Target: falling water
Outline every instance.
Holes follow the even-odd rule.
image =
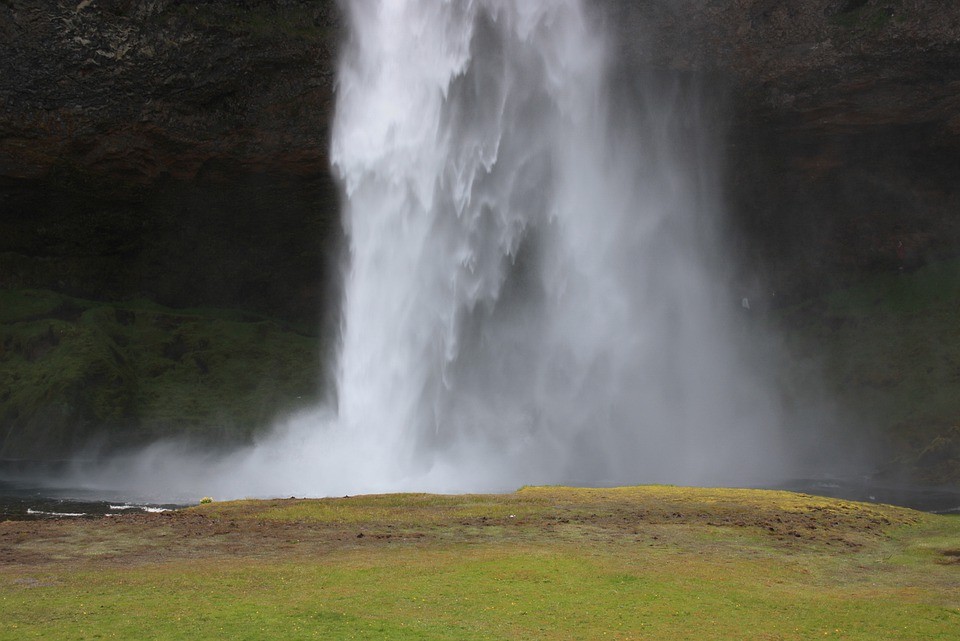
[[[322,495],[407,489],[450,491],[508,490],[527,483],[718,483],[756,478],[780,466],[780,411],[757,359],[746,351],[739,299],[725,288],[719,253],[716,137],[695,94],[670,81],[614,74],[600,16],[576,0],[356,0],[348,3],[351,34],[341,63],[332,150],[333,166],[346,194],[344,222],[349,244],[336,403],[289,421],[253,449],[204,461],[171,445],[157,447],[138,461],[138,470],[167,469],[174,458],[192,470],[164,483],[183,492],[229,496],[284,494]]]
[[[332,158],[347,193],[346,227],[350,239],[351,269],[347,278],[339,405],[340,429],[356,432],[365,457],[378,469],[427,474],[440,465],[479,484],[576,480],[584,482],[686,479],[725,472],[771,448],[765,438],[775,419],[760,387],[751,387],[725,328],[726,302],[710,272],[702,219],[718,194],[705,194],[704,167],[678,147],[680,126],[665,100],[637,131],[613,122],[606,45],[581,3],[573,0],[444,2],[424,1],[351,3],[352,39],[342,70]]]

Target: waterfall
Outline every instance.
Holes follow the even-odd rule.
[[[165,468],[164,488],[191,496],[327,495],[404,490],[497,491],[535,483],[601,484],[742,482],[783,471],[780,410],[739,301],[725,286],[717,131],[704,96],[672,76],[618,71],[598,8],[575,0],[354,0],[346,5],[350,29],[340,66],[331,158],[345,194],[343,221],[349,244],[335,403],[286,421],[255,446],[224,457],[203,457],[172,444],[158,445],[139,457],[136,472],[118,472],[126,485]]]
[[[575,0],[383,1],[350,2],[351,38],[341,67],[332,159],[347,196],[344,217],[350,247],[339,380],[338,430],[347,431],[365,465],[404,477],[443,472],[484,485],[527,482],[675,480],[733,474],[733,467],[768,451],[776,417],[763,388],[742,366],[729,330],[728,296],[712,273],[709,216],[716,213],[715,166],[687,148],[707,140],[709,132],[689,133],[690,113],[673,113],[670,97],[644,96],[643,115],[631,122],[613,114],[607,47],[595,17]]]

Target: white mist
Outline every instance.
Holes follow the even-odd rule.
[[[310,495],[417,490],[456,492],[509,490],[524,484],[744,483],[783,473],[778,402],[754,354],[747,358],[738,297],[724,287],[716,228],[720,198],[713,140],[688,100],[680,110],[668,82],[628,91],[635,99],[614,101],[607,47],[595,17],[577,0],[354,0],[348,3],[351,34],[340,69],[332,158],[346,195],[344,222],[349,244],[336,405],[293,418],[252,449],[206,459],[180,445],[162,444],[103,473],[134,491],[155,489],[168,497]]]

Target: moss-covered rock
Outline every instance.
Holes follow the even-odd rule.
[[[960,478],[960,440],[957,426],[960,416],[960,260],[949,260],[902,272],[894,266],[886,273],[865,278],[859,283],[775,312],[774,318],[786,337],[795,359],[821,374],[826,392],[849,410],[857,423],[845,426],[850,432],[861,434],[861,447],[880,449],[886,460],[881,469],[887,476],[929,483],[956,483]]]
[[[89,445],[112,447],[140,444],[155,439],[179,435],[219,443],[242,442],[281,414],[315,401],[321,393],[321,346],[318,338],[298,333],[279,321],[244,313],[210,309],[172,310],[145,301],[109,304],[80,300],[41,290],[0,290],[0,458],[48,459],[67,456]]]

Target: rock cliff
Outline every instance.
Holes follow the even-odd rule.
[[[332,114],[337,45],[344,34],[339,10],[332,0],[239,1],[111,0],[73,1],[3,0],[0,15],[0,286],[47,286],[74,294],[113,298],[143,294],[174,305],[205,303],[244,307],[306,321],[320,309],[328,257],[338,238],[336,187],[329,178],[327,152]],[[623,65],[710,78],[718,100],[729,101],[728,196],[749,271],[783,293],[810,293],[850,279],[863,270],[895,266],[900,242],[911,262],[956,253],[959,236],[955,171],[960,151],[960,6],[946,0],[817,0],[803,3],[766,0],[606,0],[596,5],[617,34],[615,53]]]
[[[907,260],[914,264],[957,253],[960,230],[955,212],[960,204],[955,178],[960,151],[960,6],[950,1],[886,0],[816,0],[808,2],[773,0],[652,0],[614,3],[615,23],[623,26],[620,55],[639,64],[721,77],[729,93],[731,125],[725,158],[729,165],[728,193],[733,221],[743,235],[742,253],[766,285],[785,294],[804,295],[825,291],[871,270],[897,268],[897,245],[903,243]]]
[[[327,142],[331,116],[339,14],[330,2],[211,2],[139,1],[53,2],[12,0],[0,4],[0,286],[43,287],[103,300],[142,295],[175,305],[208,304],[246,308],[291,319],[312,321],[320,308],[326,255],[338,233],[336,190],[328,175]]]
[[[144,299],[175,307],[206,306],[241,309],[309,328],[336,321],[336,276],[341,240],[336,187],[327,158],[338,45],[345,36],[340,12],[334,0],[0,0],[0,289],[36,288],[96,301]],[[708,101],[722,106],[726,197],[733,243],[741,260],[740,285],[761,298],[776,290],[779,306],[806,299],[874,274],[908,269],[960,253],[958,170],[960,162],[960,4],[947,0],[603,0],[592,5],[615,34],[613,49],[621,74],[656,72],[685,78],[705,88]]]

